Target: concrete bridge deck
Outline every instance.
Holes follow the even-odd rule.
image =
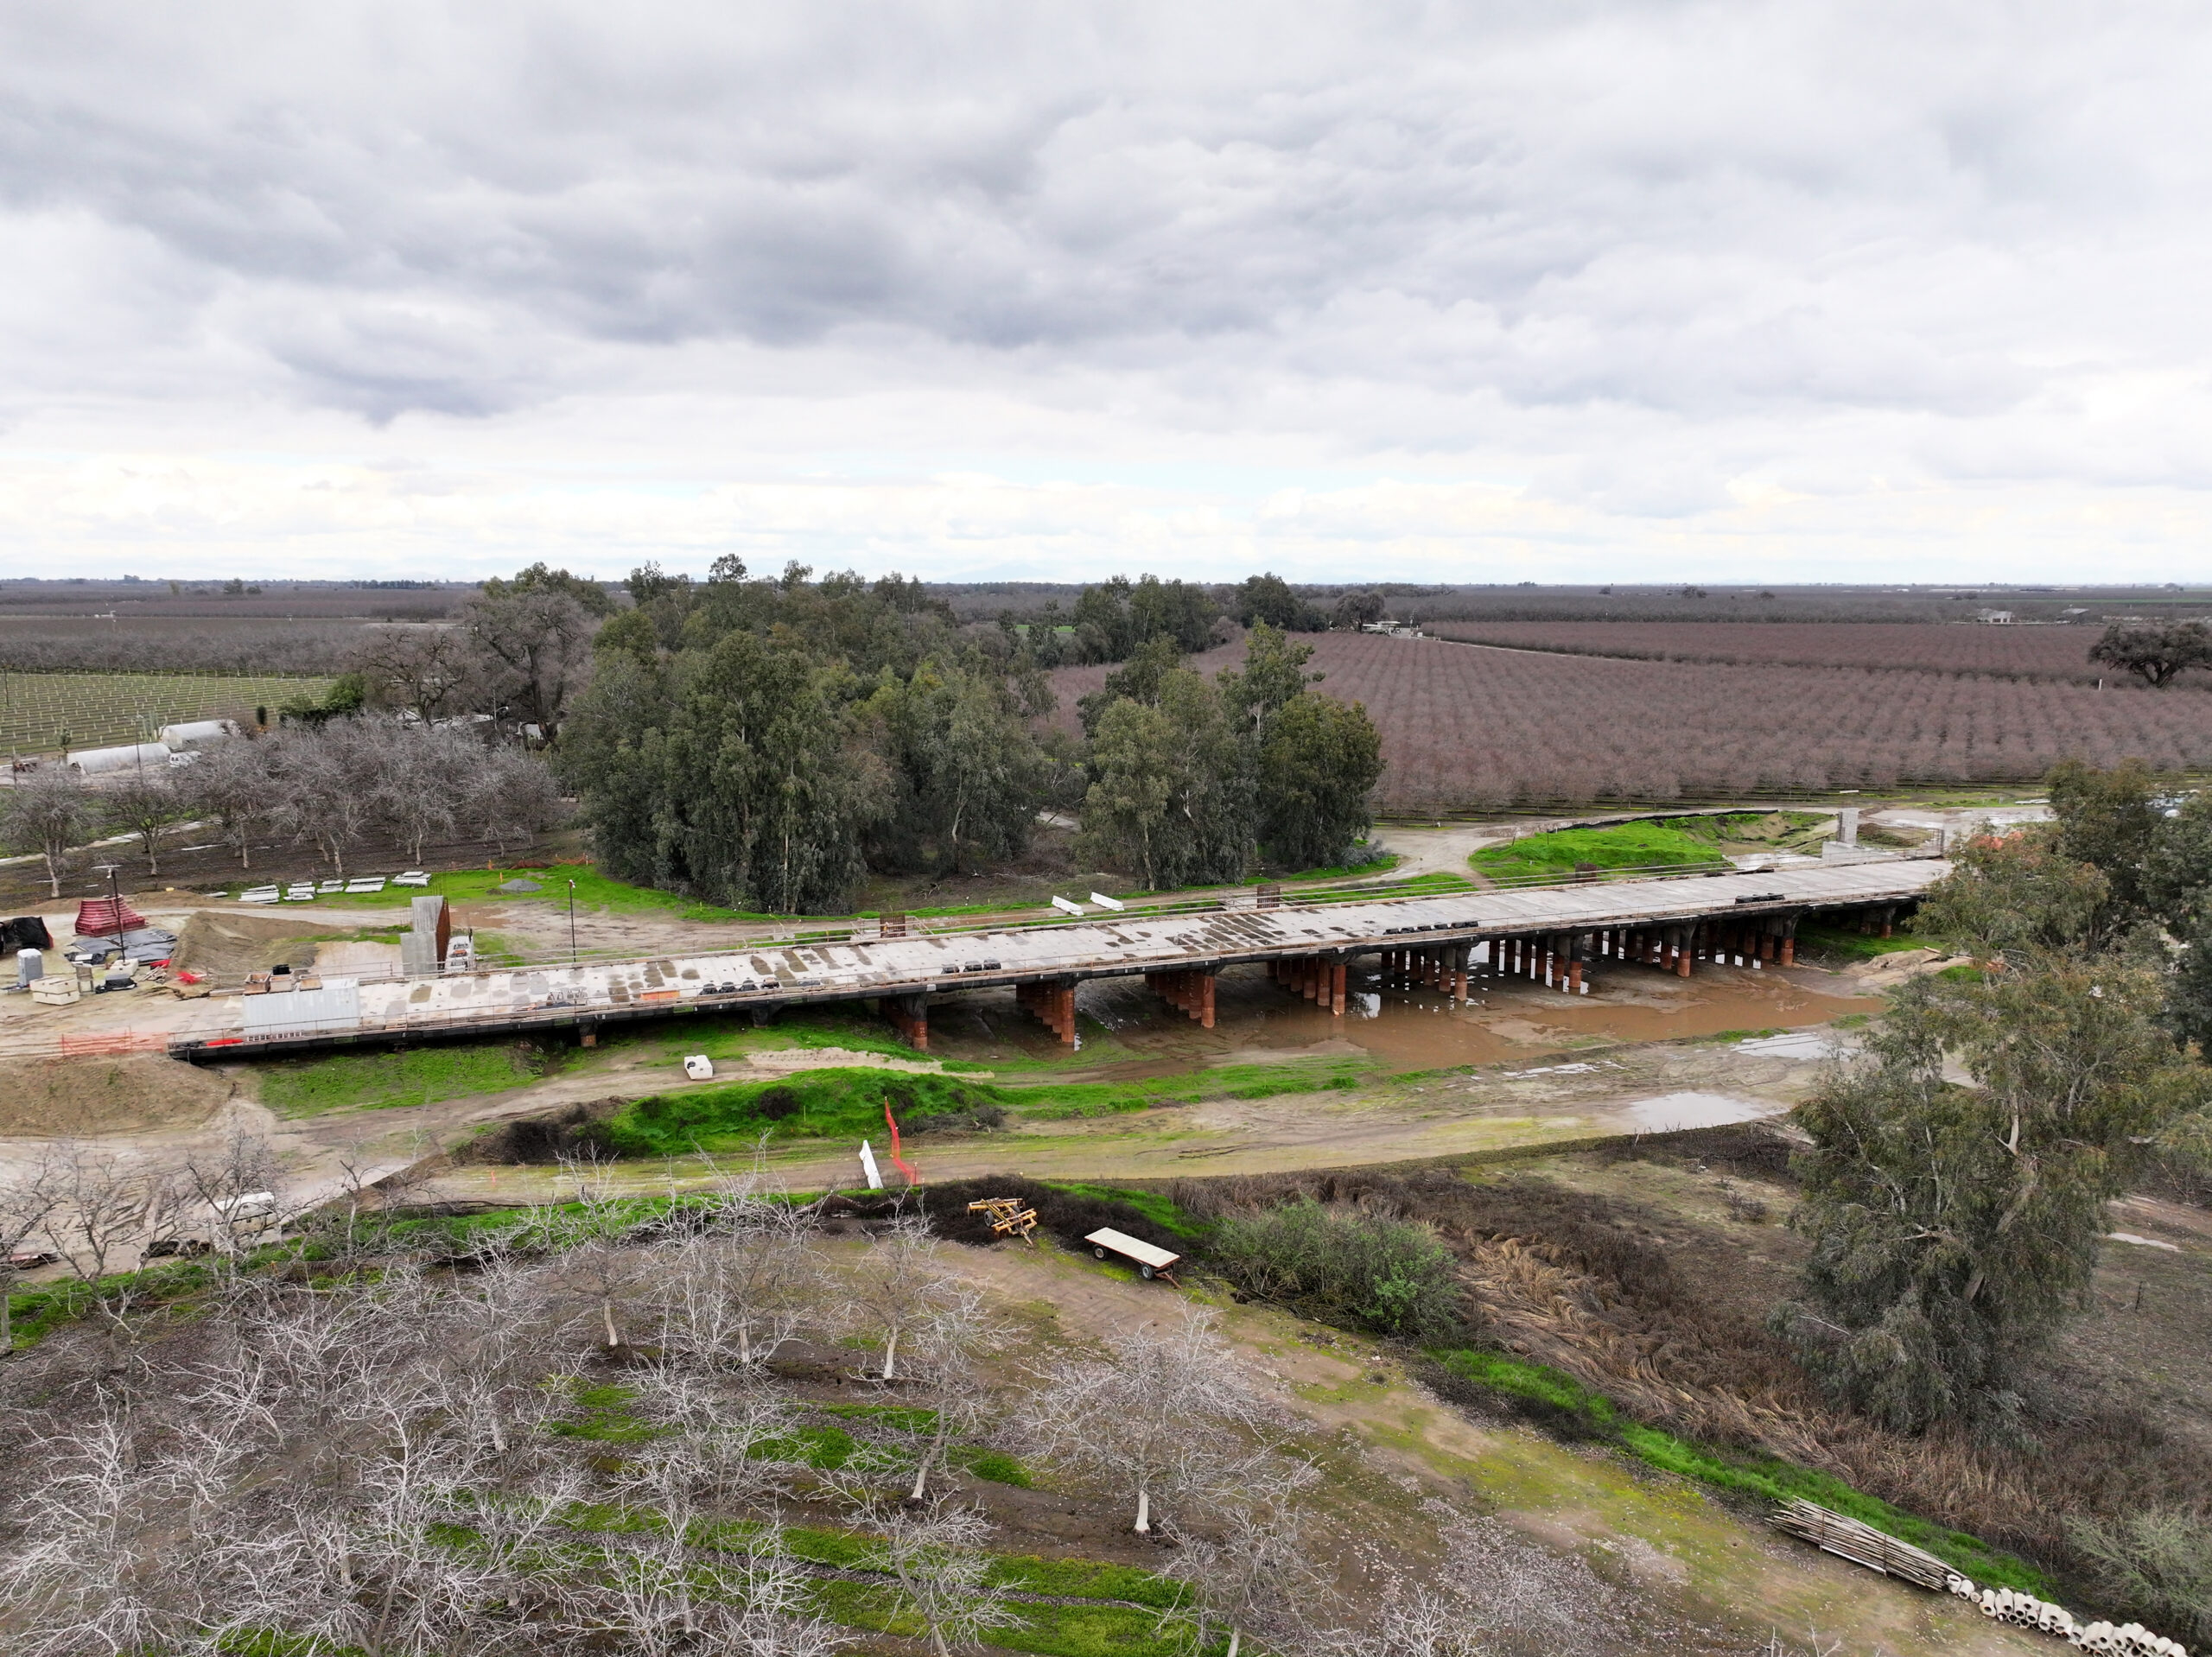
[[[1469,972],[1518,973],[1574,987],[1610,962],[1662,964],[1687,974],[1697,958],[1787,959],[1798,917],[1816,911],[1887,911],[1914,900],[1950,867],[1940,859],[1904,859],[1772,872],[1461,892],[1339,904],[1096,918],[997,931],[786,944],[679,956],[360,982],[358,1017],[340,1027],[327,1018],[286,1025],[271,1003],[246,1016],[246,997],[219,998],[168,1046],[172,1056],[193,1060],[576,1029],[588,1044],[600,1026],[712,1010],[759,1011],[879,998],[893,1024],[925,1047],[929,994],[1005,987],[1065,1039],[1073,1039],[1073,987],[1085,979],[1144,974],[1171,1002],[1211,1023],[1211,976],[1228,965],[1271,962],[1283,981],[1343,1012],[1346,962],[1381,952],[1386,971],[1465,994]]]

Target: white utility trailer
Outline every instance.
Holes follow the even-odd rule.
[[[1162,1278],[1179,1287],[1172,1270],[1182,1257],[1111,1228],[1102,1228],[1087,1235],[1084,1241],[1090,1245],[1094,1256],[1103,1260],[1117,1255],[1135,1266],[1144,1279]]]

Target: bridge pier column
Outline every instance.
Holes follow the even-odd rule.
[[[920,994],[882,998],[880,1006],[883,1014],[904,1040],[918,1051],[928,1051],[928,1033],[926,998]]]
[[[1687,979],[1692,975],[1694,960],[1696,949],[1698,928],[1694,923],[1683,929],[1681,945],[1678,951],[1676,969],[1678,976]]]
[[[1332,1015],[1340,1018],[1345,1014],[1347,1004],[1348,962],[1338,959],[1329,966],[1330,990],[1330,1006]]]
[[[1062,1043],[1073,1046],[1077,1039],[1074,986],[1023,983],[1016,986],[1017,1003],[1052,1030]]]
[[[1150,972],[1145,975],[1147,987],[1206,1029],[1214,1028],[1216,1012],[1216,976],[1213,973],[1196,971]]]

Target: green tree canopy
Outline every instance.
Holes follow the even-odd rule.
[[[2023,1359],[2049,1338],[2088,1287],[2108,1223],[2106,1207],[2140,1172],[2158,1139],[2202,1118],[2208,1073],[2180,1059],[2155,1022],[2164,987],[2156,974],[2105,959],[2052,959],[1962,984],[1923,978],[1910,987],[1871,1037],[1863,1057],[1826,1080],[1796,1116],[1815,1146],[1802,1160],[1805,1196],[1791,1223],[1813,1242],[1802,1298],[1777,1315],[1812,1372],[1837,1396],[1901,1430],[1917,1431],[1948,1416],[1985,1417],[2010,1408]],[[1947,1052],[1965,1068],[1971,1086],[1944,1079]]]
[[[1086,844],[1094,853],[1141,872],[1148,889],[1239,879],[1249,859],[1252,815],[1248,756],[1213,685],[1187,668],[1164,675],[1155,704],[1122,698],[1105,708],[1092,746],[1090,786],[1083,806]]]

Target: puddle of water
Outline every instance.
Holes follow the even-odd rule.
[[[1643,1131],[1662,1132],[1719,1126],[1750,1121],[1783,1113],[1789,1107],[1776,1102],[1750,1100],[1703,1092],[1685,1090],[1633,1102],[1619,1114]]]
[[[2132,1233],[2116,1231],[2107,1235],[2108,1240],[2177,1253],[2183,1252],[2177,1245],[2164,1241],[2148,1238]]]
[[[1851,1044],[1839,1033],[1819,1030],[1785,1032],[1777,1036],[1748,1039],[1737,1044],[1735,1051],[1756,1055],[1797,1058],[1825,1058],[1849,1050]]]

